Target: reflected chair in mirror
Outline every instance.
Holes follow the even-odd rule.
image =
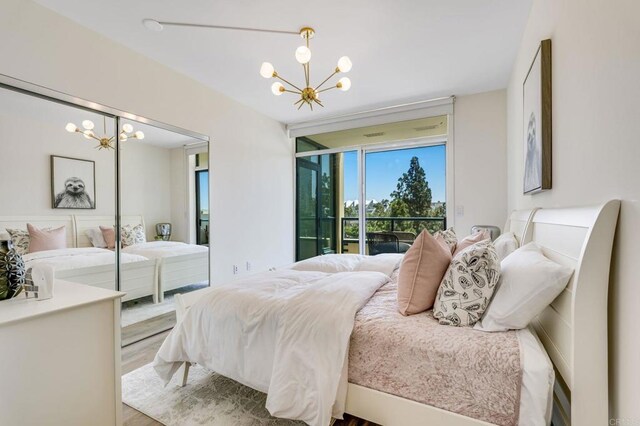
[[[392,233],[384,232],[367,232],[366,235],[369,255],[375,255],[383,253],[400,253],[400,245],[398,236]]]

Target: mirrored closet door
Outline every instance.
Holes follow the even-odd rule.
[[[117,291],[115,240],[114,226],[116,222],[116,119],[92,110],[80,108],[55,99],[35,95],[0,85],[0,250],[8,250],[9,240],[24,262],[26,271],[47,270],[58,279]]]
[[[209,194],[208,143],[196,137],[171,129],[122,118],[120,122],[120,238],[121,242],[120,263],[120,290],[127,293],[122,305],[122,344],[126,345],[175,326],[175,295],[200,289],[209,286]]]

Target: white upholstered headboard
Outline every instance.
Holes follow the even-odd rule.
[[[76,237],[75,224],[72,215],[57,215],[55,216],[0,216],[0,232],[4,232],[7,228],[12,229],[18,229],[27,230],[27,222],[39,228],[58,228],[65,225],[67,247],[71,248],[76,247]]]
[[[574,273],[564,291],[534,320],[532,324],[554,365],[557,379],[554,391],[553,425],[608,425],[608,377],[607,300],[612,247],[620,206],[620,200],[613,200],[601,205],[572,208],[539,209],[533,211],[529,220],[522,226],[526,211],[512,213],[509,224],[509,228],[521,230],[521,245],[533,241],[541,247],[545,255],[556,262],[574,268]]]

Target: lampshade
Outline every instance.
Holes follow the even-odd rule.
[[[351,86],[351,82],[349,78],[348,77],[344,77],[340,79],[339,80],[337,84],[338,88],[343,91],[347,91],[349,90]]]
[[[145,136],[143,132],[141,131],[136,131],[134,134],[135,138],[139,139],[140,140],[144,139]]]
[[[84,137],[87,139],[91,139],[94,134],[91,130],[84,130],[86,131],[82,132]]]
[[[94,123],[90,120],[84,120],[83,122],[82,120],[82,125],[85,129],[90,130],[91,130],[95,127]]]
[[[273,77],[274,69],[273,65],[271,63],[267,62],[263,62],[260,71],[261,76],[265,78],[269,78]]]
[[[283,93],[284,93],[285,89],[283,85],[279,82],[274,82],[271,87],[271,90],[274,95],[279,96]]]
[[[346,73],[350,71],[352,67],[352,63],[348,56],[342,56],[338,61],[338,68],[341,72]]]
[[[297,61],[301,64],[306,64],[310,61],[311,57],[311,53],[310,49],[306,46],[301,46],[296,49],[295,56]]]
[[[77,128],[77,127],[75,124],[71,123],[67,123],[67,124],[65,127],[66,131],[72,133],[76,132]]]
[[[128,138],[127,134],[123,133],[121,133],[119,139],[122,143],[123,142],[128,140]]]
[[[122,126],[122,130],[128,133],[131,133],[133,131],[133,127],[132,125],[127,123]]]

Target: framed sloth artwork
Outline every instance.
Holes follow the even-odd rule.
[[[87,160],[51,155],[51,177],[52,199],[52,208],[57,209],[96,209],[95,188],[95,161]]]
[[[523,194],[531,194],[551,189],[552,177],[552,137],[551,128],[552,114],[551,56],[551,39],[541,41],[523,84],[523,125],[524,147],[524,165]]]

